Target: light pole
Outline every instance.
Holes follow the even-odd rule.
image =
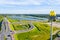
[[[50,39],[53,40],[53,35],[52,37],[53,29],[52,24],[54,23],[52,23],[54,19],[55,21],[55,17],[56,15],[54,11],[50,11],[50,18],[51,22],[50,33]]]

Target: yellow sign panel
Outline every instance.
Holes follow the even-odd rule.
[[[50,11],[50,16],[56,16],[56,13],[54,11]]]

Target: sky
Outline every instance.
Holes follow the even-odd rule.
[[[51,10],[53,10],[57,13],[55,14],[60,14],[60,0],[0,0],[0,15],[1,13],[6,14],[14,14],[12,13],[17,14],[49,14]]]

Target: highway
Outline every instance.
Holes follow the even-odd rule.
[[[4,35],[6,38],[6,40],[12,40],[11,34],[10,31],[8,23],[9,25],[9,23],[7,19],[7,18],[4,17],[3,21],[2,22],[1,31],[0,36],[0,40],[4,40]]]
[[[4,40],[4,33],[3,29],[4,30],[3,26],[5,25],[2,25],[1,29],[2,29],[0,32],[0,40]],[[1,23],[3,24],[3,22]]]

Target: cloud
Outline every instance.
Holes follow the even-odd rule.
[[[10,13],[13,14],[11,13],[18,14],[43,14],[47,13],[48,14],[50,10],[49,9],[45,9],[44,11],[44,9],[40,10],[15,10],[11,9],[13,10],[9,10],[5,9],[7,10],[0,10],[0,13]],[[47,10],[48,10],[48,11],[47,12]],[[5,12],[3,12],[3,11],[4,11]]]
[[[24,2],[17,2],[10,0],[12,1],[3,0],[1,2],[0,0],[0,4],[9,4],[14,5],[12,4],[16,5],[20,5],[24,4],[24,5],[28,3]]]
[[[17,0],[18,1],[14,0],[0,0],[0,4],[6,4],[17,5],[41,5],[41,3],[45,0],[41,1],[43,0],[38,1],[40,0],[27,0],[23,1],[25,0],[21,1]]]
[[[0,4],[4,4],[15,5],[27,5],[29,3],[25,2],[15,2],[11,1],[13,2],[9,1],[11,2],[7,1],[0,1]]]
[[[52,5],[54,6],[55,5],[60,5],[60,0],[0,0],[0,4],[5,4],[18,5],[45,5],[43,4]]]
[[[0,0],[0,9],[1,7],[0,12],[1,13],[40,13],[38,14],[43,13],[48,13],[49,11],[54,9],[54,11],[55,9],[58,13],[60,9],[58,5],[60,5],[60,0]],[[31,5],[32,5],[32,6],[31,7]],[[35,5],[35,6],[34,7],[34,5]],[[56,6],[56,7],[55,8],[55,6]],[[50,10],[50,8],[51,8],[51,9]],[[5,12],[3,12],[3,11],[4,11]]]
[[[54,5],[52,6],[56,5],[60,5],[60,0],[0,0],[0,4],[4,4],[15,5],[46,5],[44,4],[50,5]]]
[[[51,6],[56,6],[60,5],[60,0],[47,0],[46,3]]]

